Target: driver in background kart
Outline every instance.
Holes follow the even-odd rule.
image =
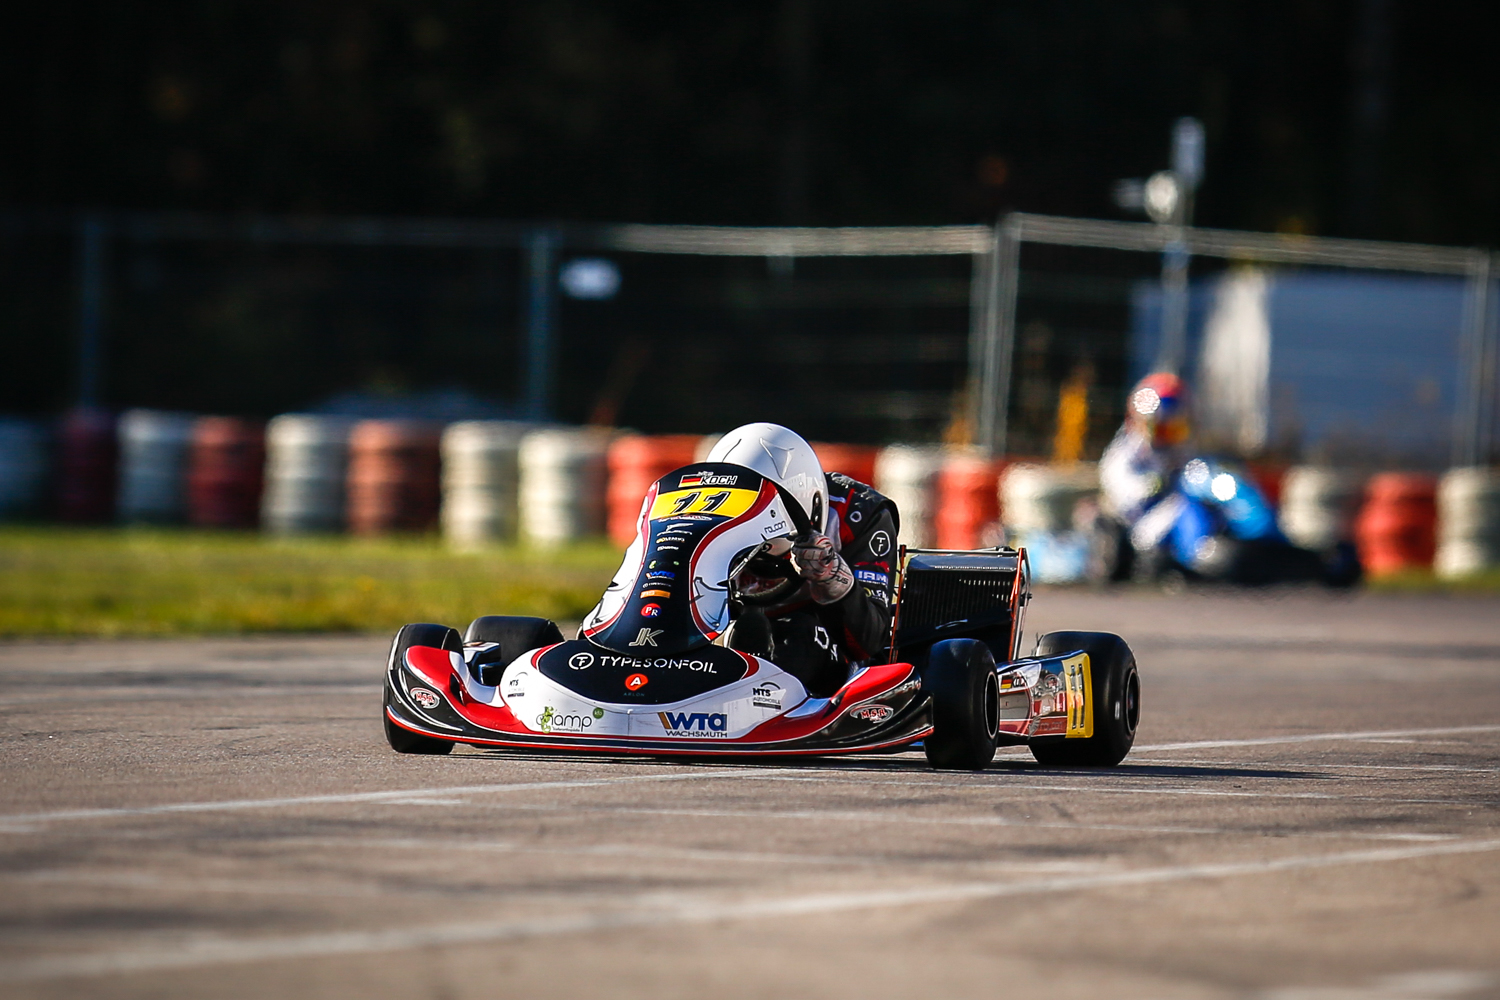
[[[1179,376],[1163,372],[1146,375],[1132,390],[1127,400],[1125,420],[1099,461],[1101,522],[1096,528],[1090,573],[1095,579],[1127,579],[1132,573],[1150,575],[1158,569],[1157,547],[1164,529],[1156,523],[1169,513],[1164,507],[1155,517],[1145,517],[1170,489],[1173,477],[1186,459],[1186,448],[1190,434],[1186,388]]]
[[[1098,465],[1104,511],[1132,528],[1169,485],[1171,476],[1184,460],[1183,448],[1189,439],[1186,391],[1180,377],[1169,373],[1156,373],[1144,377],[1131,392],[1127,404],[1125,422],[1105,451]]]
[[[763,562],[752,562],[735,583],[745,606],[726,640],[730,647],[762,655],[798,678],[813,696],[829,696],[846,682],[851,668],[881,657],[889,643],[893,600],[893,574],[899,518],[895,504],[868,485],[837,472],[825,473],[811,446],[795,432],[774,423],[752,423],[729,432],[712,448],[706,460],[744,465],[779,484],[800,502],[812,525],[812,533],[799,539],[775,539],[769,556],[790,558],[790,568],[781,576]]]

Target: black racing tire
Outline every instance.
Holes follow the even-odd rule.
[[[987,645],[975,639],[958,638],[933,644],[922,673],[922,689],[932,700],[934,732],[923,741],[925,754],[932,768],[953,770],[983,770],[994,758],[998,732],[998,680],[994,656]]]
[[[1123,638],[1112,633],[1071,631],[1046,633],[1039,639],[1034,656],[1041,658],[1083,650],[1089,655],[1093,709],[1094,734],[1091,738],[1041,737],[1031,739],[1028,744],[1035,759],[1044,765],[1111,767],[1120,763],[1132,747],[1139,719],[1140,705],[1139,675],[1133,653]]]
[[[428,646],[462,653],[462,642],[456,630],[448,626],[426,623],[404,625],[395,636],[390,656],[391,668],[402,662],[406,651],[413,646]],[[392,722],[383,707],[382,714],[385,734],[390,747],[400,754],[445,755],[451,753],[455,745],[452,741],[441,740],[412,732]],[[386,683],[385,699],[388,704],[391,697],[389,671]]]
[[[477,678],[481,683],[493,686],[499,682],[498,673],[518,657],[529,651],[565,641],[554,621],[537,617],[507,616],[491,615],[475,619],[466,629],[464,643],[495,642],[498,648],[476,659]]]

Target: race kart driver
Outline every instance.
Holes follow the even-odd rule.
[[[1099,463],[1100,484],[1106,512],[1127,526],[1134,526],[1146,510],[1169,487],[1171,474],[1184,462],[1182,450],[1190,435],[1185,388],[1179,376],[1168,373],[1154,373],[1143,378],[1131,392],[1127,404],[1125,421],[1105,451]]]
[[[745,606],[726,640],[731,647],[764,656],[799,678],[812,696],[831,696],[847,679],[851,668],[880,656],[889,644],[893,595],[893,572],[899,516],[894,503],[870,487],[838,472],[825,473],[811,446],[792,430],[772,423],[750,423],[728,433],[712,448],[706,460],[744,465],[779,484],[796,499],[808,515],[813,531],[795,540],[776,539],[767,555],[750,563],[735,582]]]

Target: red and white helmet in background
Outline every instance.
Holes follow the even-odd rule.
[[[748,468],[777,483],[795,498],[807,513],[814,529],[822,534],[826,528],[828,505],[826,480],[819,460],[812,447],[799,435],[787,428],[773,423],[750,423],[728,432],[717,442],[707,456],[706,461],[737,464]]]
[[[1172,448],[1186,441],[1190,433],[1187,391],[1184,382],[1175,374],[1161,372],[1146,375],[1131,392],[1126,405],[1126,423],[1149,440],[1153,448]]]

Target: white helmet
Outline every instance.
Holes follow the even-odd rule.
[[[728,432],[713,446],[705,461],[736,464],[746,467],[776,482],[796,498],[807,513],[814,529],[821,533],[825,530],[827,515],[827,486],[822,467],[812,447],[799,435],[787,428],[773,423],[750,423]]]

